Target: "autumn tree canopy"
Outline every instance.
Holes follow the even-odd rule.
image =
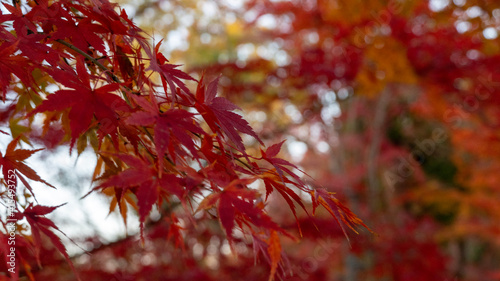
[[[76,275],[83,280],[316,280],[500,280],[498,226],[498,115],[500,80],[498,71],[500,4],[493,1],[381,1],[245,1],[242,5],[220,1],[173,1],[155,0],[123,4],[129,13],[112,3],[101,1],[24,1],[2,2],[0,36],[1,131],[10,141],[1,149],[2,185],[0,200],[6,211],[2,215],[0,280],[74,280]],[[88,253],[69,257],[56,222],[46,218],[60,207],[39,205],[31,182],[43,183],[47,189],[62,187],[44,180],[29,164],[31,155],[63,146],[73,155],[91,150],[98,156],[91,188],[82,195],[100,193],[110,201],[110,212],[120,213],[125,224],[132,208],[140,223],[139,233],[104,246],[98,236],[77,239]],[[375,232],[354,233],[366,227],[354,212]],[[160,218],[149,217],[152,210],[159,210]],[[14,270],[8,260],[15,255]]]

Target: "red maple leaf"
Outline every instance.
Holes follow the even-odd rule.
[[[329,192],[325,189],[319,188],[311,191],[311,195],[313,206],[313,215],[315,212],[316,208],[320,205],[324,207],[332,216],[336,221],[341,228],[344,233],[345,237],[349,240],[349,238],[343,226],[345,224],[353,231],[358,234],[357,229],[356,231],[357,226],[362,226],[371,232],[372,232],[370,228],[363,223],[355,214],[344,205],[335,197],[333,192]]]
[[[298,167],[291,163],[283,159],[276,157],[281,149],[282,146],[285,141],[280,142],[271,146],[265,151],[261,150],[262,157],[261,158],[273,165],[280,177],[283,182],[284,180],[284,172],[285,172],[295,179],[299,185],[303,186],[304,184],[298,175],[291,171],[287,166],[298,170],[303,173]]]
[[[289,235],[275,223],[263,210],[264,205],[255,201],[259,197],[257,191],[246,188],[240,188],[251,183],[255,180],[249,179],[238,179],[231,182],[222,192],[214,193],[205,198],[199,205],[198,210],[212,208],[218,202],[217,208],[221,224],[225,230],[227,237],[230,241],[233,239],[232,232],[236,221],[239,225],[245,224],[247,225],[252,224],[257,227],[265,229],[275,230]]]
[[[129,107],[122,98],[113,93],[121,87],[119,83],[108,84],[96,89],[92,89],[90,83],[90,76],[87,71],[82,60],[78,58],[77,63],[77,68],[78,76],[74,73],[62,70],[52,71],[52,76],[60,83],[73,89],[68,89],[60,90],[52,94],[30,113],[29,112],[28,117],[37,113],[47,111],[63,111],[69,109],[69,116],[71,132],[71,148],[77,138],[89,128],[92,122],[94,116],[101,124],[99,131],[101,139],[105,134],[111,134],[116,144],[117,128],[120,124],[118,111],[124,112],[130,110]]]
[[[74,267],[70,257],[66,251],[66,249],[60,238],[51,230],[51,228],[58,231],[63,234],[64,234],[52,221],[45,217],[46,214],[50,213],[61,206],[50,207],[38,205],[34,206],[31,203],[24,211],[23,213],[16,213],[16,219],[19,220],[25,218],[30,225],[35,249],[35,257],[40,265],[40,251],[42,246],[42,242],[41,235],[42,233],[48,237],[52,243],[55,248],[62,254],[68,263],[76,276],[76,271]],[[80,279],[77,274],[77,280],[81,280]]]
[[[106,53],[103,40],[96,34],[102,33],[106,33],[106,29],[100,25],[93,23],[91,18],[85,18],[76,23],[75,23],[73,18],[69,17],[69,19],[65,20],[61,18],[52,19],[57,22],[53,23],[58,27],[56,31],[52,33],[51,38],[53,40],[68,40],[75,46],[81,50],[88,50],[90,46],[104,54]]]
[[[116,193],[117,201],[120,202],[120,196],[128,190],[133,189],[138,201],[139,214],[141,225],[141,239],[143,236],[143,225],[146,218],[155,203],[159,201],[162,194],[168,199],[169,195],[173,194],[177,196],[181,202],[185,201],[186,194],[185,190],[181,185],[181,179],[175,175],[170,173],[159,173],[156,166],[151,163],[147,160],[127,155],[116,155],[119,159],[126,163],[129,168],[115,175],[109,177],[103,181],[100,185],[96,186],[93,190],[97,190],[112,187],[120,190]]]
[[[170,158],[175,162],[177,156],[183,154],[182,146],[188,149],[192,156],[197,158],[198,151],[193,140],[193,132],[200,135],[205,133],[196,123],[193,118],[194,114],[182,109],[170,109],[163,113],[159,113],[158,105],[154,99],[150,102],[138,97],[133,98],[145,111],[138,111],[133,113],[126,119],[126,123],[130,125],[143,126],[154,126],[154,140],[160,164],[159,170],[162,170],[164,163],[163,157],[168,150]]]
[[[47,34],[36,32],[37,28],[33,22],[39,21],[39,15],[40,11],[38,6],[24,16],[23,13],[19,6],[14,7],[4,3],[5,8],[12,14],[0,15],[0,22],[12,20],[15,31],[15,35],[9,32],[3,32],[2,36],[4,40],[11,43],[18,41],[17,48],[21,50],[22,54],[37,64],[41,64],[45,59],[49,64],[54,65],[60,60],[60,57],[68,57],[68,55],[58,50],[52,48],[41,42],[49,37]]]
[[[161,76],[161,80],[166,94],[167,92],[167,88],[170,88],[170,92],[172,96],[172,100],[176,102],[176,93],[181,94],[182,91],[185,95],[181,96],[185,99],[189,99],[192,95],[189,90],[181,79],[195,81],[197,80],[186,73],[178,69],[179,65],[169,64],[167,59],[165,57],[159,50],[160,47],[163,40],[156,45],[153,54],[150,49],[145,46],[144,50],[146,51],[148,55],[151,59],[150,64],[147,70],[152,70],[159,73]],[[178,92],[177,88],[178,87],[182,90]]]
[[[203,117],[213,132],[223,135],[226,135],[241,152],[245,150],[242,139],[238,133],[243,133],[252,136],[263,145],[263,143],[247,122],[239,115],[232,111],[240,108],[232,103],[228,100],[222,97],[216,97],[219,78],[216,79],[210,82],[206,90],[206,92],[202,77],[196,92],[196,100],[195,107]]]
[[[9,171],[14,170],[16,175],[30,191],[32,193],[32,188],[23,176],[35,181],[41,182],[51,187],[56,188],[39,177],[36,172],[24,163],[24,159],[25,160],[35,153],[43,149],[32,150],[20,149],[15,149],[19,140],[19,136],[8,144],[4,157],[0,151],[0,165],[2,168],[3,177],[5,180],[10,179],[9,175]]]
[[[20,55],[15,54],[18,50],[18,45],[19,41],[12,42],[8,42],[4,41],[0,46],[0,87],[2,91],[3,100],[5,100],[7,90],[13,79],[13,75],[17,76],[24,84],[28,85],[32,85],[33,79],[31,73],[33,69],[32,65],[28,59]]]
[[[266,200],[271,193],[276,189],[284,199],[289,206],[296,220],[299,232],[302,237],[302,231],[297,214],[295,208],[294,201],[309,215],[306,208],[301,199],[299,195],[297,194],[291,189],[284,184],[285,183],[296,185],[292,182],[286,179],[283,183],[283,178],[280,179],[276,173],[266,173],[263,178],[266,190]]]

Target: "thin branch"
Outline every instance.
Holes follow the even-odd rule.
[[[91,61],[100,68],[111,78],[117,83],[121,83],[121,82],[108,68],[103,65],[96,59],[83,51],[72,44],[61,39],[58,39],[54,41],[56,41],[64,45],[69,48],[78,53],[86,58]]]
[[[103,70],[105,74],[117,83],[122,84],[122,83],[119,78],[115,75],[106,67],[102,64],[95,58],[86,53],[82,50],[72,44],[61,39],[58,39],[54,41],[56,41],[65,46],[78,53],[94,63],[96,65],[102,70]],[[127,96],[125,92],[121,92],[123,97],[127,103],[127,104],[131,105],[131,103]],[[127,87],[122,85],[127,91],[132,92],[132,90],[131,89]]]
[[[374,206],[380,200],[377,200],[380,191],[379,184],[377,178],[377,164],[379,156],[380,148],[382,140],[382,127],[385,121],[387,108],[390,98],[390,93],[389,86],[387,86],[381,93],[379,97],[378,102],[375,109],[375,114],[373,122],[372,133],[372,140],[369,149],[367,157],[367,167],[369,187],[370,192],[369,197],[371,200],[372,210]]]

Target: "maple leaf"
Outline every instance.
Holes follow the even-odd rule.
[[[167,237],[168,240],[172,239],[175,243],[176,247],[182,247],[183,250],[185,250],[184,244],[185,245],[183,236],[182,236],[181,232],[184,228],[179,225],[179,219],[175,215],[173,212],[170,219],[167,218],[167,221],[170,221],[169,229]]]
[[[213,132],[223,135],[225,135],[230,139],[237,149],[243,152],[245,149],[244,145],[239,133],[243,133],[252,136],[263,145],[262,141],[246,121],[239,115],[232,111],[237,109],[241,111],[241,109],[223,97],[216,97],[219,78],[217,78],[208,84],[206,91],[203,82],[203,76],[196,91],[196,101],[195,106],[198,111],[203,117]]]
[[[163,113],[159,113],[158,106],[154,100],[150,103],[140,97],[135,97],[134,100],[143,107],[144,111],[137,111],[133,113],[126,119],[126,123],[130,125],[141,126],[154,126],[154,140],[160,165],[159,170],[162,170],[164,163],[164,154],[168,151],[170,155],[170,159],[175,162],[176,160],[176,155],[182,155],[181,150],[182,146],[186,147],[193,157],[197,158],[198,152],[192,137],[192,133],[201,135],[205,133],[195,122],[193,118],[194,114],[182,109],[169,109]]]
[[[151,201],[155,194],[159,194],[156,179],[157,174],[147,161],[134,157],[126,155],[119,155],[118,157],[127,164],[130,168],[120,172],[116,175],[110,176],[97,186],[93,188],[93,190],[104,189],[110,187],[118,188],[123,190],[116,194],[118,202],[121,200],[121,194],[124,194],[128,190],[134,187],[140,187],[138,193],[142,196],[138,203],[140,210],[140,218],[142,223],[149,212],[154,202]]]
[[[15,149],[19,141],[19,137],[10,142],[7,147],[6,151],[4,156],[0,151],[0,165],[2,168],[3,178],[7,180],[11,178],[9,172],[10,171],[14,170],[18,178],[19,178],[32,194],[33,194],[32,188],[23,176],[23,175],[29,179],[43,183],[51,187],[56,188],[39,177],[36,172],[24,163],[24,159],[25,160],[35,153],[43,149],[30,150],[22,149]]]
[[[5,41],[15,43],[18,49],[21,50],[22,54],[34,62],[40,65],[44,59],[51,65],[55,65],[61,56],[68,58],[69,56],[42,43],[41,42],[47,38],[47,34],[33,32],[38,28],[30,20],[32,11],[25,16],[23,15],[19,7],[14,7],[4,3],[5,7],[13,14],[5,15],[0,15],[0,22],[7,20],[13,20],[13,26],[15,30],[15,35],[8,33],[3,34]]]
[[[277,144],[271,146],[264,152],[261,148],[262,159],[267,161],[274,166],[280,177],[284,182],[284,172],[285,172],[294,178],[300,185],[305,185],[299,177],[299,176],[292,172],[287,166],[294,168],[300,171],[300,169],[293,164],[283,159],[275,157],[279,152],[285,140]]]
[[[100,36],[96,35],[99,33],[106,33],[106,29],[99,25],[92,23],[92,18],[84,18],[76,23],[71,19],[69,20],[64,20],[61,18],[56,18],[54,23],[57,27],[56,31],[52,33],[51,40],[68,40],[75,46],[81,50],[88,50],[90,45],[96,50],[104,54],[106,53],[103,40]]]
[[[235,224],[235,222],[248,224],[250,223],[257,227],[279,231],[288,235],[285,231],[278,226],[263,210],[263,205],[255,202],[258,197],[258,193],[256,191],[241,187],[249,184],[256,179],[238,179],[233,181],[221,192],[213,193],[205,198],[198,206],[198,210],[205,209],[209,209],[213,207],[218,203],[217,208],[221,224],[225,230],[227,238],[231,242],[233,238],[232,232]]]
[[[96,89],[90,88],[90,77],[85,67],[82,59],[77,59],[77,67],[78,77],[74,73],[70,73],[61,70],[53,71],[51,74],[56,80],[64,85],[74,89],[66,90],[60,90],[50,95],[38,106],[28,114],[28,117],[40,112],[49,111],[63,111],[69,109],[69,115],[71,134],[71,148],[81,134],[88,130],[92,122],[94,115],[98,121],[103,123],[99,130],[103,134],[111,134],[116,144],[117,128],[120,124],[118,111],[124,112],[129,111],[129,107],[123,99],[112,93],[119,89],[120,85],[116,83],[105,85]]]
[[[31,231],[33,236],[33,241],[35,248],[35,255],[40,265],[40,251],[42,246],[42,242],[41,235],[42,233],[48,237],[54,246],[64,257],[70,266],[73,271],[77,276],[77,280],[81,280],[80,279],[77,274],[73,264],[70,257],[66,251],[65,247],[61,240],[51,229],[51,228],[56,230],[63,234],[58,228],[52,221],[44,216],[65,204],[53,207],[38,205],[33,206],[31,203],[24,211],[23,213],[16,213],[15,218],[19,220],[25,218],[31,227]]]
[[[160,73],[162,83],[166,94],[167,92],[167,84],[170,89],[170,92],[172,96],[172,101],[176,101],[176,93],[182,94],[176,91],[178,86],[184,94],[184,98],[188,99],[192,94],[181,79],[186,80],[197,81],[195,79],[186,73],[178,69],[179,65],[170,64],[163,54],[159,50],[160,47],[163,40],[161,40],[155,47],[154,52],[150,52],[152,51],[146,45],[144,49],[148,55],[151,59],[150,64],[147,70],[151,70]]]
[[[345,224],[353,231],[358,234],[356,228],[359,224],[364,227],[368,230],[373,233],[368,226],[365,225],[354,213],[341,203],[338,199],[334,197],[334,193],[326,191],[325,189],[317,189],[310,192],[313,202],[313,215],[318,205],[322,205],[332,216],[340,226],[347,240],[350,240],[343,226]]]
[[[134,200],[131,196],[131,192],[124,191],[123,189],[117,188],[116,187],[112,189],[107,189],[103,190],[103,193],[109,196],[113,196],[111,201],[108,215],[115,211],[117,205],[119,209],[119,213],[121,216],[126,230],[127,228],[127,214],[128,210],[127,203],[131,205],[135,210],[139,210]]]
[[[212,189],[218,191],[220,187],[228,186],[233,180],[239,179],[238,172],[249,174],[249,173],[234,162],[233,159],[227,157],[228,153],[224,150],[223,146],[219,141],[219,147],[220,153],[216,153],[214,150],[213,136],[206,134],[202,141],[202,143],[200,151],[203,155],[204,160],[208,161],[209,164],[202,168],[199,172],[207,177],[212,185]]]
[[[154,204],[160,200],[160,195],[163,193],[167,195],[171,194],[175,194],[181,201],[185,201],[186,194],[184,189],[180,184],[180,178],[172,174],[163,173],[159,174],[156,167],[146,160],[128,155],[117,155],[129,168],[107,178],[100,184],[92,189],[95,190],[100,190],[111,187],[122,189],[121,191],[116,193],[117,201],[121,200],[121,194],[133,189],[138,201],[139,212],[139,216],[141,224],[141,239],[143,239],[143,230],[146,217],[150,212]]]
[[[297,214],[295,209],[294,200],[307,214],[307,209],[299,196],[291,189],[284,184],[283,178],[278,178],[277,174],[269,173],[263,174],[263,178],[266,190],[266,200],[271,193],[276,189],[284,199],[289,206],[295,218],[299,232],[300,236],[302,236],[302,231]],[[286,183],[293,183],[285,178]]]
[[[19,41],[9,42],[3,41],[0,46],[0,87],[2,91],[2,96],[4,101],[6,98],[6,93],[9,86],[13,80],[13,74],[17,76],[24,84],[29,85],[33,84],[33,79],[30,72],[34,69],[30,61],[26,58],[20,55],[14,54],[17,52]]]

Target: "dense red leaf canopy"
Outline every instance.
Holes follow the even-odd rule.
[[[0,80],[3,103],[9,108],[10,132],[4,132],[14,139],[0,155],[5,187],[10,186],[7,181],[9,170],[15,170],[16,177],[25,185],[18,184],[15,205],[16,226],[27,230],[15,234],[17,260],[14,271],[8,270],[10,264],[2,263],[2,279],[24,276],[33,280],[48,280],[51,270],[40,270],[58,262],[57,251],[73,266],[63,244],[55,232],[60,229],[45,216],[58,208],[38,205],[35,194],[27,197],[25,189],[32,191],[25,177],[52,187],[23,162],[38,150],[16,149],[42,139],[49,149],[69,144],[69,154],[75,146],[79,154],[90,144],[98,158],[93,180],[95,185],[91,192],[100,192],[112,198],[110,209],[118,208],[125,221],[128,207],[137,208],[141,227],[141,244],[145,246],[151,238],[162,238],[161,243],[185,249],[188,237],[223,237],[222,229],[232,250],[238,245],[254,246],[256,257],[263,255],[269,261],[269,281],[287,272],[281,240],[298,237],[275,221],[266,208],[267,197],[276,189],[285,199],[298,221],[294,202],[306,210],[305,199],[312,202],[314,214],[319,205],[331,214],[329,224],[345,224],[354,229],[364,224],[329,192],[305,183],[299,168],[277,156],[283,142],[261,151],[261,157],[248,153],[246,146],[257,143],[265,145],[246,120],[237,112],[240,108],[217,93],[219,77],[206,84],[203,75],[199,81],[183,71],[181,67],[170,63],[160,51],[161,42],[151,47],[146,35],[130,21],[125,11],[106,0],[53,1],[15,1],[11,4],[4,3],[0,17]],[[89,272],[74,270],[75,277],[84,280],[96,280],[107,277],[105,272]],[[147,218],[155,205],[163,217],[158,222],[151,222]],[[210,231],[206,228],[215,218],[220,221],[220,227]],[[256,183],[265,185],[265,195],[251,185]],[[4,257],[10,251],[2,243],[1,251]],[[2,232],[0,238],[5,241],[10,234]],[[144,267],[141,274],[147,277],[149,268]],[[240,134],[245,134],[253,138],[244,141]],[[8,197],[7,193],[0,193],[2,201]],[[6,231],[6,221],[1,221]],[[122,245],[128,247],[125,240]]]

